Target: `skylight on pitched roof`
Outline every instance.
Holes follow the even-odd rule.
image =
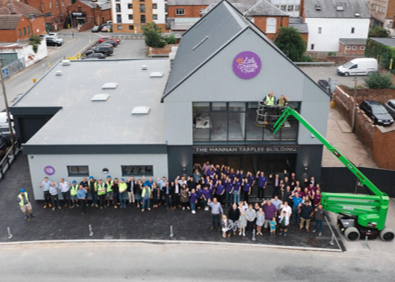
[[[336,7],[337,11],[344,11],[344,7],[342,6],[338,6]]]
[[[206,36],[206,37],[199,42],[199,43],[194,46],[192,50],[195,50],[196,49],[208,39],[208,36]]]
[[[105,83],[102,87],[102,89],[116,89],[118,85],[118,83],[114,82],[108,82],[110,83]]]
[[[106,94],[96,94],[96,96],[95,94],[91,100],[92,101],[107,101],[110,95]]]

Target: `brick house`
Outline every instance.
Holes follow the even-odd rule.
[[[287,27],[289,24],[289,15],[272,4],[265,0],[258,2],[255,0],[230,0],[229,2],[237,9],[247,17],[264,32],[269,39],[273,40],[277,35],[280,27]],[[221,0],[168,0],[168,28],[174,31],[185,31],[189,28],[218,4]]]
[[[70,15],[73,27],[77,28],[79,25],[79,31],[83,31],[91,29],[96,26],[111,20],[111,3],[105,3],[86,1],[82,0],[75,3],[67,7],[67,13]]]
[[[66,7],[72,4],[72,0],[19,0],[35,8],[43,13],[45,17],[45,23],[47,31],[56,31],[64,27],[64,22],[67,16],[67,12]]]
[[[370,13],[371,17],[371,23],[370,21],[372,27],[378,26],[392,28],[392,30],[395,26],[394,24],[395,10],[395,0],[368,0]]]
[[[23,3],[11,0],[0,0],[0,41],[5,42],[14,42],[21,39],[26,39],[32,34],[40,34],[45,31],[45,27],[44,16],[41,12],[34,8],[30,6]]]
[[[344,54],[359,54],[363,55],[365,52],[366,39],[350,38],[340,38],[339,41],[339,52],[343,53]]]

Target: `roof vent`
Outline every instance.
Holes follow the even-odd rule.
[[[317,11],[321,11],[321,6],[319,4],[315,4],[315,7]]]
[[[107,101],[110,96],[109,94],[97,94],[90,100],[93,101]]]
[[[150,78],[159,78],[163,77],[163,73],[159,72],[153,72],[150,74]]]
[[[208,39],[208,36],[207,36],[204,38],[197,44],[191,49],[194,50],[196,49]]]
[[[354,13],[355,17],[360,17],[360,13],[355,13],[355,15]]]
[[[62,71],[58,70],[57,72],[56,70],[56,76],[61,76],[62,75]]]
[[[336,9],[338,11],[344,11],[344,7],[342,6],[337,6]]]
[[[105,83],[102,87],[102,89],[116,89],[118,85],[118,83],[112,82],[108,82],[110,83]]]
[[[133,115],[147,115],[149,113],[150,109],[150,107],[146,106],[136,106],[138,107],[134,107],[131,113]]]
[[[62,62],[62,66],[69,66],[70,64],[70,60],[63,60]]]
[[[142,65],[142,70],[147,70],[147,65]]]

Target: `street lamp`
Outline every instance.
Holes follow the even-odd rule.
[[[6,91],[4,78],[2,68],[2,63],[3,59],[1,57],[0,60],[0,77],[2,86],[3,94],[6,110],[8,122],[10,133],[10,138],[12,146],[13,148],[14,144],[14,139],[12,127],[12,123],[10,115],[9,108],[8,104]]]

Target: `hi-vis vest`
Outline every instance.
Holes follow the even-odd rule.
[[[25,205],[24,202],[23,198],[21,194],[19,194],[18,197],[20,200],[19,204],[20,206],[24,206]],[[28,195],[27,192],[22,193],[25,195],[27,203],[29,203]]]
[[[119,192],[122,193],[126,191],[127,189],[127,184],[125,183],[119,183]]]
[[[286,100],[284,99],[280,99],[278,103],[279,106],[285,106]]]
[[[78,191],[79,185],[75,185],[71,187],[70,194],[72,196],[76,196]]]
[[[107,188],[107,192],[113,192],[112,188],[113,182],[113,180],[109,181],[111,182],[106,181]]]
[[[97,183],[95,183],[95,191],[97,191],[98,195],[102,195],[106,193],[106,188],[104,183],[101,184],[101,185]]]
[[[266,105],[274,105],[274,96],[270,97],[269,94],[266,98]]]

